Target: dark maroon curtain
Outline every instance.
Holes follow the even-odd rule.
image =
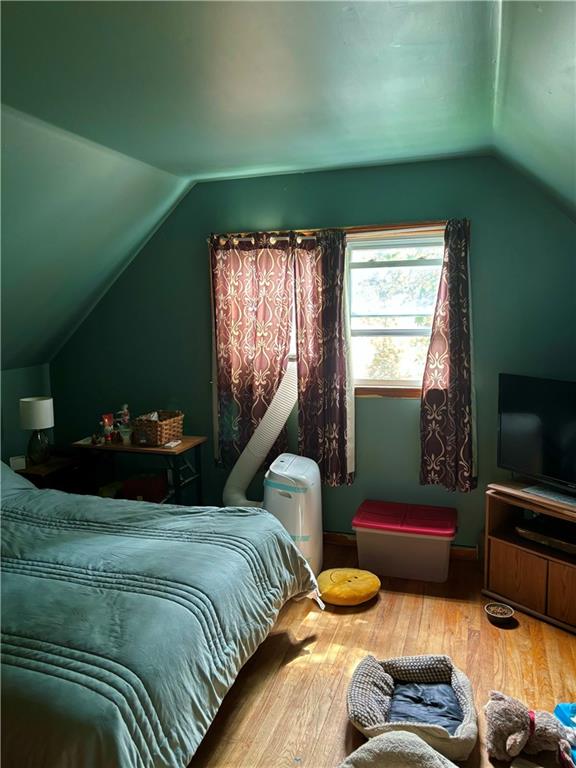
[[[420,482],[427,485],[441,485],[451,490],[466,492],[473,490],[477,484],[473,452],[474,433],[472,407],[471,344],[468,253],[469,249],[469,222],[465,220],[450,220],[446,226],[443,263],[430,341],[423,380],[420,423],[421,439],[421,459]]]
[[[322,231],[314,238],[297,238],[295,248],[297,355],[299,398],[299,453],[315,460],[319,464],[322,481],[330,486],[350,484],[353,480],[348,453],[348,430],[349,386],[353,386],[347,375],[344,289],[345,283],[345,236],[342,231]]]
[[[294,286],[294,258],[290,242],[264,233],[257,233],[244,237],[213,236],[210,240],[211,269],[215,336],[219,455],[225,466],[232,466],[252,435],[267,409],[279,385],[286,368],[289,349]],[[280,437],[271,453],[277,454],[286,448],[285,431]]]

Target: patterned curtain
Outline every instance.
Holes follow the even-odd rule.
[[[335,230],[319,233],[315,239],[297,238],[295,248],[296,292],[297,361],[299,385],[299,453],[314,459],[319,464],[322,480],[331,487],[353,482],[353,469],[348,446],[354,435],[349,433],[353,406],[352,382],[348,375],[344,288],[345,284],[345,236],[343,232]]]
[[[210,248],[215,336],[219,455],[225,466],[231,466],[245,447],[267,409],[279,385],[286,368],[289,349],[294,285],[293,253],[290,242],[264,233],[255,233],[241,238],[221,236],[211,236]],[[286,436],[283,432],[271,453],[279,453],[286,448]]]
[[[466,492],[473,490],[477,483],[473,453],[474,434],[472,412],[471,339],[468,264],[469,238],[469,222],[465,220],[450,220],[446,226],[443,263],[430,341],[423,380],[420,423],[421,439],[421,461],[420,484],[442,485],[451,490]]]

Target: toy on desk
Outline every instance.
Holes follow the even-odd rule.
[[[115,442],[127,445],[131,444],[132,432],[132,428],[130,422],[130,413],[128,408],[128,404],[123,404],[122,408],[116,414],[115,425],[117,432]]]
[[[501,760],[508,761],[524,751],[529,754],[535,754],[545,750],[557,752],[561,764],[567,768],[576,768],[570,754],[570,745],[576,745],[576,728],[566,727],[550,713],[530,710],[519,700],[496,691],[491,691],[489,700],[484,709],[487,723],[486,746],[489,756]]]
[[[114,429],[114,417],[112,413],[102,414],[102,419],[101,424],[104,436],[104,440],[107,444],[112,442],[112,433]]]
[[[116,416],[119,424],[126,426],[128,426],[130,422],[130,413],[128,408],[128,404],[123,404],[121,410],[117,412]]]

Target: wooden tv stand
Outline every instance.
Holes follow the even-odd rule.
[[[515,524],[522,520],[522,511],[526,510],[572,522],[576,528],[576,507],[559,501],[527,493],[523,489],[528,483],[510,482],[489,484],[486,493],[485,545],[484,594],[496,600],[505,602],[520,610],[576,633],[576,557],[520,537],[514,530]]]

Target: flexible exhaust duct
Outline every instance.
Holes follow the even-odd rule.
[[[279,435],[297,401],[297,366],[295,358],[289,358],[287,368],[282,380],[267,410],[247,445],[235,464],[226,482],[223,493],[223,501],[225,506],[238,506],[261,507],[263,503],[248,500],[245,495],[248,485],[264,461]]]

